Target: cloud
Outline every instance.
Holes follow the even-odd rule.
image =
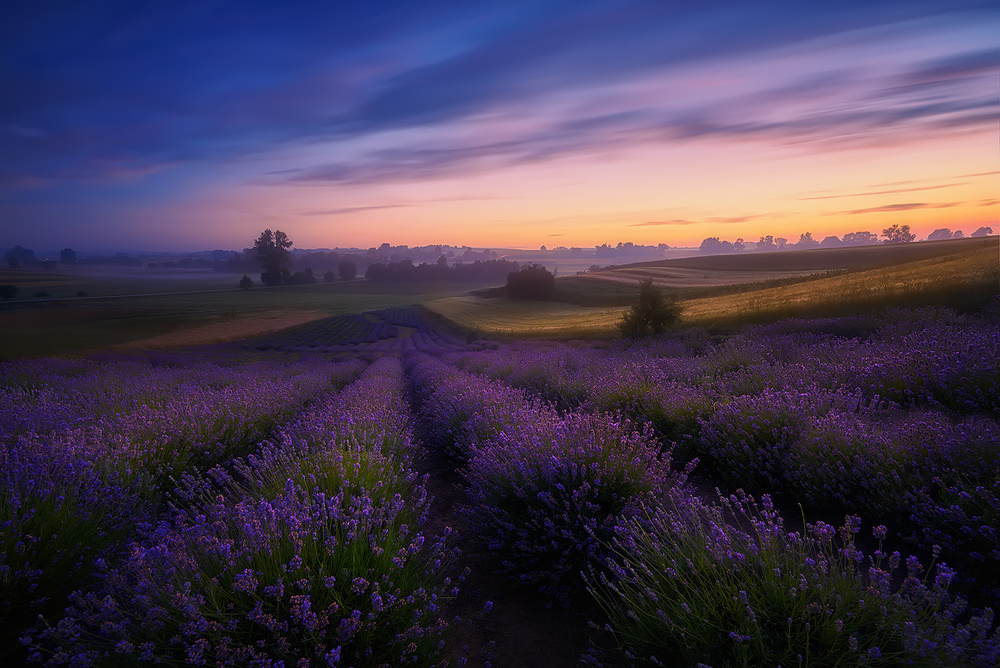
[[[304,212],[300,215],[317,216],[332,216],[352,214],[365,211],[398,208],[404,208],[410,206],[406,204],[388,204],[386,205],[358,206],[354,207],[348,207],[326,210]]]
[[[933,190],[958,186],[966,184],[964,183],[957,183],[938,185],[878,191],[869,191],[854,193],[831,195],[803,197],[798,199],[805,200],[821,200],[869,196]]]
[[[836,213],[855,215],[872,213],[893,212],[929,208],[951,208],[959,205],[961,203],[899,203],[869,208],[838,212]]]
[[[669,95],[675,74],[700,63],[754,63],[773,56],[775,45],[809,48],[811,42],[954,12],[979,3],[848,2],[803,6],[779,0],[759,3],[723,2],[707,7],[659,2],[582,0],[571,5],[527,1],[387,3],[376,11],[310,3],[309,11],[251,7],[235,12],[225,5],[180,2],[167,9],[135,8],[123,13],[115,3],[97,1],[57,15],[24,6],[0,33],[17,67],[0,71],[0,90],[19,91],[1,100],[0,170],[25,178],[73,178],[74,174],[100,175],[100,157],[109,151],[138,167],[170,163],[210,165],[254,158],[272,149],[374,136],[392,130],[441,126],[510,108],[534,117],[552,100],[576,100],[544,129],[490,144],[458,141],[436,154],[414,146],[297,173],[306,180],[354,182],[420,178],[464,170],[468,164],[495,156],[507,165],[617,145],[709,137],[761,138],[780,141],[819,140],[931,119],[946,127],[988,124],[996,102],[959,89],[938,102],[874,109],[864,100],[843,99],[831,107],[772,113],[778,102],[819,103],[825,95],[848,96],[858,84],[858,71],[847,66],[831,72],[758,85],[758,90],[686,106],[685,97]],[[893,83],[896,87],[963,80],[990,70],[990,51],[975,50],[916,63]],[[665,94],[653,101],[624,103],[612,113],[580,113],[600,90],[639,80],[659,81]],[[44,126],[45,137],[27,136]]]
[[[675,219],[667,221],[653,221],[630,224],[629,227],[662,226],[683,226],[704,224],[705,222],[724,224],[732,224],[744,222],[754,219],[763,217],[763,215],[745,215],[747,216],[727,217],[710,217],[702,220]]]
[[[946,82],[956,79],[986,74],[993,75],[1000,71],[1000,51],[994,48],[972,51],[924,62],[905,74],[901,78],[905,83],[920,84]]]
[[[698,222],[684,219],[674,219],[669,221],[653,221],[630,224],[630,227],[661,226],[684,226],[696,224]]]

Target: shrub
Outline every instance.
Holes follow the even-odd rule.
[[[662,334],[666,328],[674,325],[679,320],[682,308],[677,303],[667,301],[661,289],[654,285],[652,279],[645,279],[639,283],[638,301],[624,313],[618,325],[624,337],[637,338],[651,334]]]
[[[252,279],[247,275],[245,273],[239,282],[239,287],[244,290],[249,290],[254,284]]]

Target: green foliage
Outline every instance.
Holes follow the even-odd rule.
[[[682,307],[674,302],[667,301],[661,289],[655,286],[650,277],[640,282],[638,302],[623,314],[619,327],[623,335],[630,338],[638,338],[650,334],[662,334],[665,329],[676,324],[680,317]]]
[[[280,285],[283,281],[283,275],[288,274],[288,268],[291,264],[291,255],[289,250],[293,243],[283,231],[266,229],[256,240],[253,247],[256,254],[256,258],[261,264],[262,268],[261,281],[267,285]]]
[[[555,276],[543,266],[536,264],[532,264],[520,270],[507,275],[507,294],[515,299],[536,300],[544,300],[553,296],[555,292]]]
[[[343,261],[338,264],[338,272],[342,279],[346,281],[353,280],[357,274],[357,267],[355,263],[351,261]]]

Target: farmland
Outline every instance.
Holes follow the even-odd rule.
[[[997,665],[1000,645],[992,612],[1000,602],[1000,330],[996,302],[960,311],[933,304],[942,292],[920,288],[915,277],[959,276],[958,285],[989,281],[991,268],[970,249],[892,264],[697,299],[774,304],[778,292],[840,280],[828,293],[844,294],[848,278],[878,293],[853,293],[851,311],[768,318],[738,310],[724,329],[707,327],[719,314],[643,340],[522,340],[520,332],[565,321],[564,339],[591,327],[574,319],[589,309],[617,318],[609,306],[491,301],[522,310],[520,325],[476,315],[472,334],[449,327],[438,305],[489,302],[481,297],[431,295],[431,312],[406,305],[413,296],[368,294],[375,305],[357,309],[366,286],[339,304],[315,285],[265,304],[233,301],[242,321],[283,307],[304,319],[293,326],[181,347],[141,343],[166,333],[152,326],[131,345],[80,356],[8,360],[0,368],[2,607],[5,665],[30,661],[50,665],[434,665],[466,658],[470,665],[576,665],[585,653],[591,663],[657,665]],[[163,308],[163,300],[200,300],[200,324],[220,324],[221,295],[139,297],[142,308]],[[913,307],[901,295],[931,303]]]
[[[623,311],[635,299],[637,282],[648,277],[682,305],[684,324],[702,327],[732,327],[790,317],[858,314],[892,306],[917,306],[930,304],[977,308],[994,297],[1000,287],[1000,251],[996,237],[899,246],[895,248],[875,247],[688,258],[652,263],[643,263],[597,273],[561,278],[557,282],[557,294],[548,306],[503,298],[463,295],[430,301],[428,307],[460,326],[481,331],[492,336],[572,339],[617,336],[617,323]]]

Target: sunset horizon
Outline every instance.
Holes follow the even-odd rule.
[[[907,224],[919,240],[940,227],[971,233],[1000,220],[998,7],[992,2],[895,2],[800,5],[781,2],[725,3],[711,9],[594,1],[467,5],[447,2],[348,9],[305,3],[286,6],[182,4],[165,9],[108,2],[54,11],[20,6],[1,30],[8,67],[0,76],[0,88],[10,93],[0,107],[0,246],[140,249],[175,252],[244,246],[264,228],[285,229],[299,248],[367,248],[384,243],[415,246],[445,242],[481,248],[587,247],[620,242],[695,247],[705,238],[824,237]]]

